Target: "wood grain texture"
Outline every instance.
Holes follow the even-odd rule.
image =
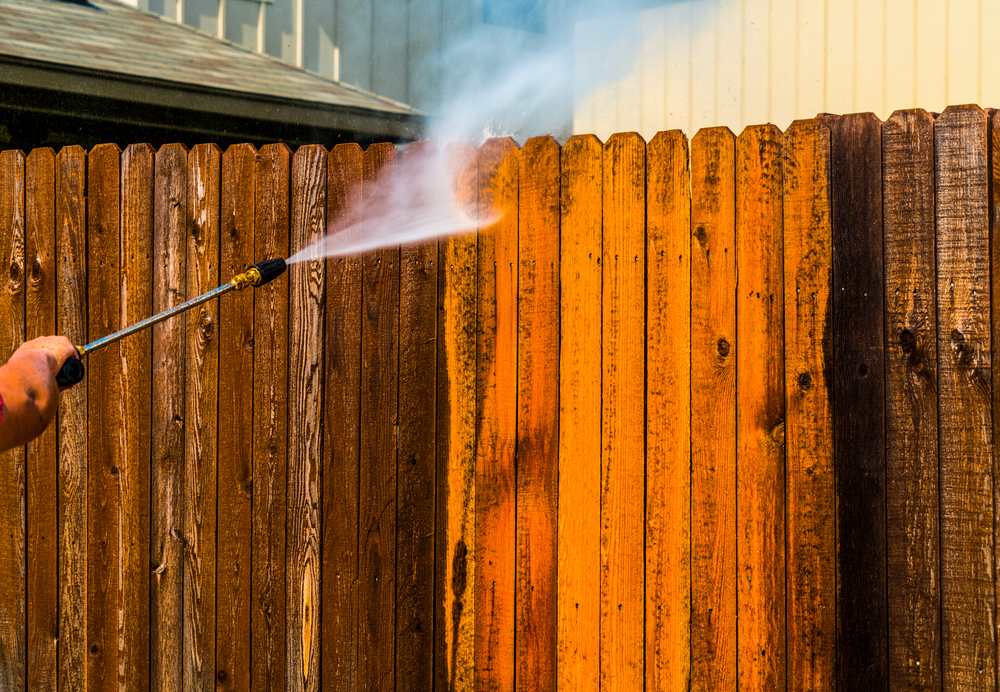
[[[784,302],[785,412],[787,576],[786,580],[787,674],[789,692],[834,691],[836,683],[836,505],[833,453],[832,384],[832,327],[833,275],[831,246],[830,133],[818,120],[795,121],[785,132],[782,140],[784,273]]]
[[[121,604],[119,587],[121,546],[115,538],[121,528],[121,499],[118,481],[119,469],[123,465],[121,434],[126,424],[120,368],[120,342],[94,352],[87,362],[90,378],[87,421],[88,437],[88,572],[87,671],[88,689],[109,692],[118,688],[118,626]],[[120,210],[121,152],[116,145],[99,145],[90,151],[88,162],[87,235],[88,279],[88,342],[121,329],[120,254]]]
[[[323,402],[321,383],[323,375],[325,264],[322,260],[312,259],[296,267],[289,277],[289,326],[287,530],[286,621],[287,691],[318,692],[320,682],[320,520],[321,504],[320,467],[322,456],[320,428]],[[294,253],[318,240],[326,231],[327,151],[317,144],[299,148],[292,160],[290,216],[290,252]]]
[[[976,106],[949,107],[935,122],[935,204],[937,268],[939,458],[943,685],[945,689],[991,689],[995,688],[996,637],[993,619],[995,609],[992,452],[990,283],[987,115]]]
[[[151,479],[150,539],[150,688],[152,692],[171,692],[183,687],[184,627],[184,493],[186,319],[174,319],[152,326]],[[155,157],[153,256],[153,314],[182,303],[186,298],[186,269],[187,149],[181,145],[165,145],[158,150]]]
[[[600,568],[602,443],[601,438],[602,345],[601,336],[602,302],[602,254],[603,144],[594,136],[572,136],[561,149],[560,212],[560,349],[558,521],[558,635],[557,688],[597,692],[600,684]]]
[[[57,653],[59,634],[58,601],[58,464],[57,425],[51,425],[40,436],[26,446],[26,560],[27,637],[26,666],[27,689],[57,689]],[[33,150],[26,159],[25,186],[26,340],[56,333],[55,161],[55,153],[51,148]]]
[[[400,248],[398,340],[398,442],[396,540],[396,692],[432,691],[434,684],[434,616],[435,534],[437,370],[438,244],[437,239]],[[435,166],[441,155],[429,141],[409,144],[401,158],[401,176],[409,181]],[[431,201],[416,199],[417,209]]]
[[[924,110],[897,111],[884,123],[882,139],[885,252],[886,477],[888,640],[889,687],[893,690],[941,690],[940,544],[938,494],[937,324],[935,284],[934,157],[933,118]]]
[[[692,409],[691,546],[691,690],[736,690],[737,660],[736,592],[737,588],[736,483],[736,337],[735,166],[735,137],[726,127],[700,130],[691,144],[692,190],[691,225],[692,229],[691,302],[691,405]]]
[[[286,676],[286,561],[285,533],[287,520],[288,340],[289,279],[282,279],[254,289],[254,382],[253,463],[254,485],[252,514],[251,641],[251,691],[285,690]],[[254,261],[289,256],[289,201],[291,152],[285,144],[271,144],[262,148],[255,159],[254,186],[256,191],[254,249]]]
[[[601,532],[601,689],[609,691],[641,689],[644,684],[644,565],[645,367],[645,267],[646,263],[645,210],[646,145],[637,133],[614,134],[603,148],[603,261],[604,271],[602,317],[603,338]]]
[[[360,256],[327,258],[326,263],[326,374],[324,447],[327,464],[323,479],[323,619],[323,684],[326,689],[347,691],[356,689],[358,684],[358,599],[360,403],[363,396],[361,388],[361,309],[362,273]],[[362,149],[356,144],[341,144],[331,150],[328,161],[327,216],[331,232],[344,229],[362,215]]]
[[[475,691],[513,690],[515,658],[515,547],[517,371],[517,327],[518,239],[517,210],[519,161],[516,144],[510,139],[487,139],[478,153],[478,214],[480,219],[499,217],[492,225],[481,229],[478,236],[477,369],[475,536]]]
[[[86,634],[87,612],[86,584],[87,576],[87,378],[60,396],[57,420],[59,450],[58,491],[58,541],[59,545],[58,576],[59,619],[58,674],[59,690],[85,689],[87,648]],[[64,147],[56,158],[56,219],[57,333],[64,335],[76,344],[85,343],[87,334],[86,233],[86,153],[80,146]],[[148,582],[148,571],[141,575]],[[143,542],[148,543],[148,532]]]
[[[690,681],[691,533],[691,392],[690,388],[691,368],[691,194],[688,139],[677,130],[659,133],[647,144],[646,243],[647,252],[646,433],[646,627],[646,690],[669,691],[686,689]]]
[[[436,553],[435,688],[441,690],[471,689],[474,678],[474,623],[475,543],[476,413],[477,235],[452,236],[439,242],[438,326],[436,419],[437,427]],[[464,208],[475,210],[478,202],[477,153],[470,143],[450,144],[445,153],[457,202]]]
[[[785,435],[783,303],[784,299],[781,133],[773,124],[745,128],[736,143],[736,244],[738,287],[736,300],[737,320],[737,420],[738,496],[737,518],[738,686],[740,690],[773,690],[786,688],[785,595]]]
[[[398,411],[398,331],[400,288],[400,253],[398,247],[387,247],[365,253],[362,258],[362,322],[360,437],[359,535],[359,687],[368,690],[393,690],[395,685],[396,545]],[[382,227],[376,219],[385,214],[386,195],[397,175],[397,151],[391,144],[373,144],[364,152],[362,172],[362,197],[365,235],[374,235]]]
[[[557,594],[559,403],[560,257],[560,152],[558,143],[550,136],[529,138],[519,152],[519,162],[517,336],[517,451],[515,638],[515,690],[555,692],[557,679]]]

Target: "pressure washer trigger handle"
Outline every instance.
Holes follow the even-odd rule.
[[[56,380],[60,387],[73,385],[83,380],[85,373],[85,368],[79,356],[75,355],[68,358],[63,364],[56,376]],[[76,351],[80,351],[79,346]]]

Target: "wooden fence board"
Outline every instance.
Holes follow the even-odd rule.
[[[933,118],[923,110],[897,111],[884,123],[882,140],[885,259],[886,465],[886,500],[889,687],[893,690],[941,690],[939,516],[938,497],[937,324],[935,291],[934,160]]]
[[[400,248],[398,339],[398,441],[396,585],[396,691],[432,691],[434,683],[434,591],[435,563],[436,419],[438,243],[433,241]],[[408,146],[401,159],[401,175],[405,181],[419,176],[439,154],[430,142],[418,142]]]
[[[647,256],[646,433],[646,688],[650,690],[678,690],[686,688],[690,679],[691,533],[691,386],[691,254],[691,193],[687,137],[677,130],[658,133],[647,146]],[[654,325],[669,325],[670,329],[657,329]]]
[[[44,433],[26,446],[26,547],[27,652],[26,671],[27,689],[57,689],[58,603],[58,492],[57,425],[51,425]],[[27,158],[25,173],[25,220],[26,316],[25,336],[27,340],[56,333],[55,164],[55,153],[51,148],[33,150]]]
[[[935,122],[935,203],[937,266],[939,456],[943,688],[947,689],[993,689],[995,685],[996,638],[993,620],[995,605],[994,567],[991,383],[989,226],[987,184],[987,116],[978,106],[949,107]]]
[[[490,226],[480,230],[478,240],[479,281],[478,285],[476,455],[476,518],[474,599],[475,603],[475,687],[478,692],[510,690],[514,688],[515,568],[516,437],[517,243],[518,156],[516,144],[510,138],[486,140],[478,154],[478,218],[500,217]]]
[[[602,302],[602,251],[603,145],[596,137],[591,135],[571,137],[561,150],[560,269],[560,345],[558,533],[558,637],[557,688],[597,692],[600,684],[600,568],[602,443],[601,438],[602,345],[601,336]]]
[[[992,223],[990,255],[991,271],[991,296],[995,295],[1000,296],[1000,272],[993,268],[1000,265],[1000,243],[996,237],[997,221],[1000,214],[1000,149],[1000,120],[997,115],[997,111],[993,109],[991,117],[989,160],[993,168],[989,172],[990,180]],[[999,457],[994,454],[993,461],[994,529],[993,533],[994,549],[994,588],[1000,593],[1000,489],[996,479],[1000,478]],[[1000,315],[994,307],[991,318],[992,360],[1000,359],[996,351],[1000,345]],[[992,440],[1000,440],[1000,405],[992,405]],[[1000,386],[1000,373],[991,370],[991,392],[997,391]],[[996,660],[998,669],[998,683],[1000,683],[1000,636],[997,640],[998,651]],[[936,500],[940,511],[939,496]]]
[[[126,424],[120,368],[120,342],[88,355],[90,378],[88,416],[88,577],[88,636],[87,681],[89,690],[109,692],[118,688],[118,630],[121,605],[119,587],[121,547],[117,538],[121,520],[121,498],[118,480],[119,468],[123,466],[121,434]],[[116,145],[99,145],[90,152],[88,160],[87,218],[88,230],[88,342],[121,329],[120,280],[120,212],[121,152]]]
[[[322,681],[327,690],[356,690],[358,683],[358,584],[360,447],[359,436],[361,389],[361,296],[362,286],[361,257],[330,257],[326,262],[326,373],[324,447],[327,466],[324,472],[323,509],[323,639],[324,643]],[[329,232],[342,231],[360,218],[363,151],[357,144],[342,144],[333,148],[329,154],[327,209]]]
[[[254,290],[254,381],[253,462],[254,485],[252,515],[251,646],[251,689],[257,692],[286,689],[286,595],[285,540],[287,516],[288,344],[289,276]],[[289,201],[291,152],[285,144],[271,144],[262,148],[255,160],[254,183],[256,194],[254,228],[254,261],[289,256]]]
[[[604,273],[602,329],[603,335],[601,549],[601,689],[610,691],[641,689],[644,683],[644,542],[638,538],[644,534],[645,410],[645,264],[645,201],[646,144],[636,133],[614,134],[603,147],[603,259]]]
[[[59,690],[85,689],[87,648],[86,634],[87,612],[86,586],[87,566],[87,378],[71,390],[61,394],[57,421],[59,450],[58,540],[59,544],[58,577],[59,620],[58,669]],[[57,333],[64,335],[77,344],[85,343],[87,303],[86,270],[86,153],[80,146],[64,147],[56,158],[56,246],[58,250],[56,271],[57,283]]]
[[[736,524],[736,324],[735,301],[736,279],[735,224],[735,137],[726,127],[702,130],[691,140],[692,191],[692,246],[691,285],[699,288],[692,292],[691,309],[691,434],[692,456],[691,497],[691,659],[692,690],[736,690],[737,661],[736,626],[737,549]]]
[[[517,690],[543,692],[556,690],[558,513],[560,266],[560,153],[558,143],[549,136],[529,139],[521,149],[519,163],[517,337],[517,420],[515,640],[515,684]]]

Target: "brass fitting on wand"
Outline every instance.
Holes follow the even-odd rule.
[[[246,271],[233,277],[230,282],[235,290],[241,290],[249,286],[258,286],[261,282],[261,273],[256,267],[252,267]]]

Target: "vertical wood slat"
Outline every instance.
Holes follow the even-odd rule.
[[[289,277],[254,289],[253,378],[254,393],[253,428],[252,564],[250,616],[251,670],[250,689],[256,692],[286,689],[286,590],[285,543],[287,510],[288,344]],[[254,261],[289,256],[289,204],[291,152],[285,144],[271,144],[262,148],[255,160]]]
[[[320,586],[320,468],[322,453],[319,431],[323,401],[321,387],[324,325],[325,264],[312,258],[289,275],[289,323],[288,434],[286,622],[287,688],[290,692],[318,692],[320,683],[320,643],[319,638]],[[292,160],[290,219],[290,252],[294,253],[318,240],[326,231],[327,152],[322,146],[312,145],[299,148]]]
[[[596,692],[600,684],[600,568],[602,443],[601,438],[602,341],[601,336],[602,302],[602,250],[603,145],[595,136],[572,136],[561,149],[560,212],[560,350],[558,518],[558,639],[557,688]]]
[[[326,373],[324,447],[327,466],[324,472],[323,501],[323,642],[324,646],[322,679],[325,689],[349,691],[358,686],[358,598],[360,405],[363,394],[361,387],[361,311],[362,273],[360,256],[330,257],[326,262]],[[327,218],[330,233],[344,230],[361,218],[363,152],[358,144],[339,144],[330,151],[328,162]]]
[[[558,144],[551,136],[528,139],[519,153],[517,332],[517,425],[515,635],[515,681],[518,691],[555,691],[557,679],[557,593],[559,404],[560,252],[560,153]]]
[[[691,388],[691,225],[690,173],[687,138],[680,131],[660,132],[647,145],[647,289],[646,400],[646,690],[671,690],[684,688],[690,679],[691,537]]]
[[[88,378],[60,396],[57,424],[59,448],[58,490],[58,572],[59,625],[58,676],[59,690],[84,689],[86,684],[87,562],[87,408]],[[77,345],[86,341],[87,290],[86,285],[86,153],[80,146],[62,148],[56,159],[56,178],[57,316],[56,333],[64,335]]]
[[[398,407],[398,341],[400,257],[399,247],[386,247],[362,255],[362,336],[360,429],[359,544],[359,686],[368,690],[393,690],[395,685],[395,587],[397,484],[396,464]],[[372,236],[385,229],[379,225],[380,214],[385,214],[386,196],[397,175],[397,150],[391,144],[373,144],[364,152],[362,172],[362,198],[365,235]]]
[[[254,298],[253,291],[245,290],[225,296],[218,303],[218,415],[216,621],[215,677],[217,690],[250,690],[251,632],[251,552],[253,488],[255,477],[253,458],[254,419]],[[254,264],[255,218],[255,148],[248,144],[230,146],[222,156],[221,176],[218,283],[224,282]],[[263,399],[260,404],[266,408],[270,403]]]
[[[993,619],[995,604],[992,425],[990,317],[991,310],[989,248],[987,115],[976,106],[949,107],[935,122],[935,204],[937,268],[939,458],[943,683],[946,689],[992,689],[995,685],[996,637]]]
[[[87,677],[88,689],[108,692],[118,688],[118,632],[121,597],[119,587],[121,546],[117,539],[122,518],[118,468],[123,466],[121,433],[126,424],[120,368],[121,356],[119,343],[95,352],[87,364],[90,374],[88,418],[88,568],[88,640]],[[88,275],[88,342],[121,329],[120,282],[120,180],[121,150],[115,145],[98,145],[90,153],[88,161],[87,237]]]
[[[518,229],[517,225],[518,157],[513,139],[487,139],[478,152],[478,218],[483,219],[499,216],[498,220],[478,233],[477,368],[475,531],[475,686],[478,691],[513,690],[515,657],[515,489],[516,401]]]
[[[989,160],[991,165],[990,176],[991,232],[990,236],[991,296],[1000,296],[1000,254],[1000,241],[996,237],[1000,215],[1000,145],[1000,120],[995,109],[992,113],[989,134],[990,139]],[[995,593],[1000,593],[1000,494],[996,480],[1000,477],[999,458],[995,454],[993,458],[994,498],[994,585]],[[996,351],[1000,345],[1000,310],[993,306],[991,318],[991,332],[992,346],[991,361],[1000,359]],[[992,441],[1000,440],[1000,405],[993,404],[992,409]],[[1000,387],[1000,372],[994,372],[991,367],[991,392],[996,392]],[[996,661],[998,669],[998,682],[1000,682],[1000,636],[997,641],[998,650]]]
[[[786,473],[787,520],[787,677],[790,691],[833,690],[836,683],[836,506],[833,448],[832,390],[833,364],[833,271],[831,245],[830,132],[819,120],[794,121],[785,133],[782,142],[785,337]]]
[[[646,144],[636,133],[614,134],[605,145],[603,155],[603,281],[602,328],[603,339],[601,529],[601,689],[610,691],[641,689],[644,683],[644,542],[638,538],[644,534],[645,416],[645,345],[646,327],[645,282],[646,252],[645,230]]]
[[[735,224],[735,138],[727,128],[703,129],[693,138],[691,148],[692,186],[692,253],[691,284],[694,288],[691,303],[691,443],[692,447],[691,514],[692,543],[691,548],[691,673],[693,690],[735,691],[737,669],[736,576],[737,548],[736,523],[736,322],[735,301],[736,279]]]
[[[888,665],[890,690],[941,689],[940,610],[940,550],[938,488],[937,322],[935,289],[934,188],[934,120],[925,110],[896,111],[884,124],[882,137],[885,256],[886,470]]]
[[[58,603],[58,494],[57,425],[50,425],[44,433],[26,446],[26,598],[27,602],[26,651],[26,673],[27,689],[57,689]],[[27,157],[25,173],[25,226],[26,314],[25,336],[27,340],[56,333],[55,163],[55,153],[51,148],[33,150]]]
[[[434,689],[434,626],[435,531],[437,371],[438,244],[437,239],[400,249],[398,341],[398,460],[396,532],[396,690],[403,692]],[[409,144],[400,160],[400,175],[405,182],[434,169],[441,155],[429,141]],[[413,200],[418,208],[432,200]]]

